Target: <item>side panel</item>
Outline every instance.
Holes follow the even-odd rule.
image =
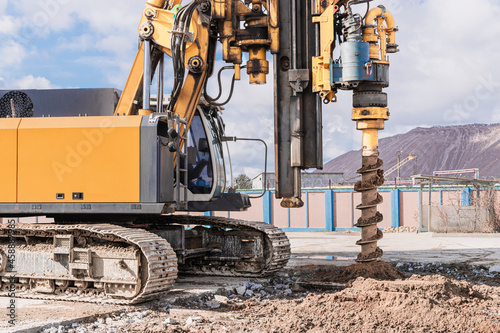
[[[154,203],[161,202],[165,203],[174,201],[174,153],[170,152],[167,146],[168,141],[167,124],[161,121],[154,123],[149,123],[149,116],[144,116],[142,121],[141,132],[141,203]]]
[[[17,129],[21,119],[0,119],[0,182],[1,186],[0,197],[0,202],[5,203],[15,203],[17,199]]]
[[[18,203],[57,203],[66,202],[107,203],[140,202],[140,131],[142,117],[84,117],[62,118],[22,118],[18,133]],[[84,197],[74,199],[72,193],[81,193]],[[64,198],[57,198],[57,194],[63,194]]]
[[[144,116],[142,120],[141,135],[142,148],[141,153],[141,197],[140,199],[142,203],[154,203],[158,202],[158,162],[157,123],[148,123],[149,116]]]

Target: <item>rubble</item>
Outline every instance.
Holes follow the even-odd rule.
[[[199,295],[187,300],[180,299],[166,304],[162,302],[150,302],[140,309],[125,310],[90,322],[47,328],[41,332],[47,333],[162,332],[172,333],[205,332],[295,332],[430,332],[500,332],[500,273],[483,266],[442,264],[438,262],[430,264],[399,262],[391,265],[404,274],[399,277],[378,280],[354,276],[342,291],[307,290],[291,288],[298,283],[310,281],[334,281],[340,279],[343,269],[335,266],[313,266],[291,269],[267,280],[245,281],[229,290]],[[389,264],[379,264],[385,268]]]
[[[219,307],[221,306],[219,302],[215,300],[210,300],[212,301],[208,301],[204,304],[208,307],[213,309],[217,308],[221,308]]]
[[[500,265],[493,265],[495,266],[491,266],[489,269],[489,273],[500,273]]]
[[[239,286],[241,287],[236,288],[235,292],[239,295],[241,296],[245,295],[245,293],[247,289],[245,286]]]
[[[219,302],[220,303],[227,303],[228,299],[228,297],[220,295],[215,295],[214,297],[215,301]]]
[[[481,265],[455,264],[446,264],[437,262],[433,263],[403,262],[396,263],[392,263],[392,265],[402,272],[406,272],[414,274],[421,274],[425,275],[436,274],[447,276],[459,280],[463,280],[480,284],[488,284],[500,286],[500,271],[496,271],[495,266],[491,266],[489,267]]]

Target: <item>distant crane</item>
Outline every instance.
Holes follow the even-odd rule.
[[[474,177],[475,179],[479,179],[479,169],[477,168],[473,168],[471,169],[451,170],[438,171],[434,171],[433,174],[434,176],[438,176],[456,174],[460,174],[459,178],[460,176],[461,178],[461,174],[468,173],[474,173]]]
[[[388,176],[412,160],[416,159],[418,157],[410,154],[409,156],[405,158],[389,169],[384,172],[384,176],[387,180],[387,176]]]

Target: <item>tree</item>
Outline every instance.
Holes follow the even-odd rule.
[[[240,174],[236,179],[236,189],[252,189],[252,181],[248,176],[244,174]]]

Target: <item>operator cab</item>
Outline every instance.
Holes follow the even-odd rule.
[[[188,196],[189,201],[208,201],[216,198],[220,198],[224,192],[226,179],[221,138],[223,131],[221,121],[215,109],[200,105],[195,113],[188,132],[188,182],[187,186],[189,191]]]

